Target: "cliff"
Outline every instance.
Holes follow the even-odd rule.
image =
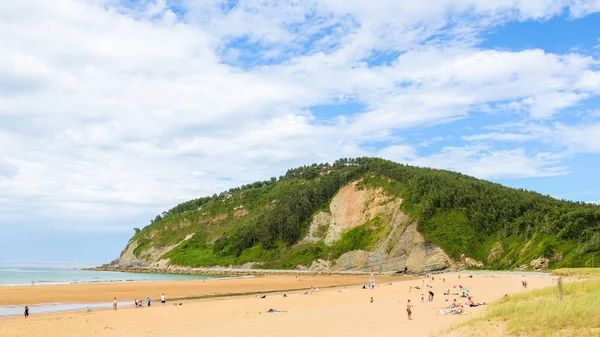
[[[412,167],[374,158],[341,159],[333,164],[317,164],[289,170],[284,176],[235,188],[221,194],[189,201],[159,215],[150,224],[135,234],[120,255],[109,267],[126,268],[231,267],[241,269],[288,269],[335,272],[347,271],[408,272],[418,273],[461,268],[524,269],[588,265],[593,253],[600,249],[600,208],[594,205],[558,200],[532,192],[513,189],[452,172]]]

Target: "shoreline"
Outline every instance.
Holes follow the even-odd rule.
[[[369,276],[372,272],[368,271],[347,270],[343,271],[301,270],[277,269],[258,269],[227,267],[198,267],[198,268],[178,266],[158,267],[113,267],[104,265],[102,266],[82,269],[82,270],[114,272],[133,273],[164,274],[195,275],[240,277],[247,276],[318,276],[330,275],[333,276],[364,275]],[[374,271],[373,274],[377,276],[397,276],[416,277],[429,275],[433,275],[467,273],[475,275],[484,274],[513,274],[536,275],[550,274],[554,271],[550,269],[540,270],[518,270],[520,269],[506,270],[470,269],[448,269],[444,270],[422,272],[398,271],[378,272]]]
[[[206,267],[198,268],[174,266],[164,267],[114,267],[101,266],[92,268],[85,268],[81,270],[98,271],[138,273],[165,274],[201,275],[214,276],[220,276],[224,275],[233,276],[279,276],[300,275],[304,276],[327,275],[338,275],[342,276],[349,275],[370,275],[372,272],[362,271],[329,271],[307,270],[249,269],[221,267]],[[416,273],[390,272],[374,272],[375,275],[395,275],[418,276],[428,274],[434,274],[434,272],[426,273]]]
[[[159,282],[175,282],[194,281],[195,279],[166,280],[154,279],[148,279],[146,280],[118,280],[96,281],[71,281],[46,283],[44,282],[38,282],[33,285],[29,283],[15,284],[0,284],[0,289],[4,287],[43,287],[50,286],[69,285],[73,285],[116,284],[144,283]],[[200,275],[211,276],[210,278],[198,279],[196,280],[201,281],[209,281],[229,279],[234,279],[251,278],[257,276],[251,275],[229,276],[197,274],[188,274],[191,275]]]
[[[48,310],[36,312],[36,315],[41,315],[64,314],[80,312],[84,311],[87,306],[96,311],[112,310],[112,302],[88,303],[83,302],[81,303],[42,303],[29,305],[30,309],[47,308],[71,307],[67,309]],[[223,293],[194,296],[174,297],[167,302],[177,302],[184,301],[188,303],[194,303],[202,301],[232,299],[255,295],[257,292],[234,292],[232,293]],[[18,305],[7,305],[5,306],[0,306],[0,319],[7,319],[22,315],[22,307]],[[295,288],[291,289],[270,290],[259,292],[264,295],[271,294],[289,293],[293,294],[304,291],[310,290],[312,288]],[[344,284],[340,285],[320,287],[322,289],[327,290],[350,286],[357,286],[360,284]],[[134,304],[127,304],[119,303],[119,309],[135,309]],[[16,309],[19,311],[12,314],[1,314],[3,309]],[[158,298],[152,302],[158,307]],[[178,281],[169,281],[173,283]]]
[[[14,286],[0,287],[0,307],[57,303],[70,304],[105,303],[111,301],[116,296],[119,300],[127,302],[149,297],[153,300],[157,300],[163,292],[168,298],[187,299],[237,295],[243,293],[285,291],[310,288],[310,286],[328,287],[340,285],[361,284],[368,282],[368,276],[362,275],[306,275],[300,276],[280,275],[278,276],[250,276],[226,277],[210,279],[163,281],[88,283],[66,284],[35,286]],[[404,279],[411,279],[411,277],[378,276],[381,280]]]

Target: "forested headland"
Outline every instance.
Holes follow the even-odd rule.
[[[331,214],[330,202],[343,187],[355,182],[358,188],[378,189],[386,199],[381,204],[400,199],[399,210],[415,222],[419,233],[429,242],[438,246],[451,258],[458,261],[467,257],[481,262],[483,268],[510,269],[520,267],[540,258],[548,259],[549,267],[568,267],[591,266],[592,255],[600,250],[600,207],[592,204],[557,199],[531,191],[511,188],[450,171],[408,166],[377,158],[343,158],[331,164],[313,164],[288,170],[285,175],[231,189],[221,193],[184,202],[158,215],[144,228],[138,229],[130,241],[135,259],[150,264],[160,260],[172,265],[197,267],[240,265],[251,262],[258,268],[284,268],[309,267],[315,260],[334,261],[344,254],[356,250],[373,251],[384,238],[388,241],[386,251],[391,252],[396,241],[390,240],[391,217],[375,216],[359,226],[344,229],[336,242],[326,242],[328,227],[324,225],[312,234],[316,239],[309,242],[305,240],[316,213]]]

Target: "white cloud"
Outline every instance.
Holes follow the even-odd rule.
[[[472,135],[468,136],[463,136],[462,139],[475,142],[480,141],[511,142],[515,142],[538,141],[550,145],[556,146],[562,154],[571,156],[576,154],[585,153],[600,153],[600,123],[596,122],[586,124],[570,125],[559,123],[555,123],[548,125],[524,124],[510,125],[501,132],[496,132]],[[509,130],[520,131],[521,133],[511,132]]]
[[[409,138],[399,136],[396,131],[441,124],[469,116],[483,106],[503,105],[534,118],[549,118],[597,93],[598,61],[584,54],[555,55],[537,49],[518,52],[482,50],[474,46],[482,29],[511,20],[546,19],[568,9],[573,17],[597,10],[580,1],[438,1],[400,2],[328,1],[290,2],[243,1],[228,10],[222,1],[182,1],[186,15],[169,8],[166,1],[144,1],[131,8],[115,0],[67,0],[58,2],[29,0],[0,3],[0,185],[0,198],[12,201],[0,208],[4,223],[29,218],[60,220],[46,225],[94,230],[99,229],[82,220],[91,217],[104,220],[102,228],[112,230],[144,224],[122,224],[115,219],[134,219],[170,207],[177,202],[282,173],[289,167],[353,156],[376,155],[426,166],[454,169],[484,178],[542,176],[566,173],[557,156],[547,153],[472,147],[446,147],[438,153],[422,157]],[[349,99],[366,105],[364,112],[319,122],[307,110],[308,106]],[[580,139],[571,125],[560,125],[555,130],[579,148],[596,151],[586,140],[594,139],[596,130],[590,127]],[[243,66],[246,51],[231,44],[244,37],[257,49],[254,59],[265,62]],[[382,51],[396,51],[400,56],[375,67],[364,60]],[[501,134],[473,136],[467,140],[507,138]],[[369,143],[391,141],[394,145],[373,146]],[[235,61],[236,66],[226,64],[224,57]]]
[[[515,141],[519,142],[531,140],[538,138],[534,135],[529,134],[507,133],[499,133],[494,133],[480,134],[468,136],[462,136],[462,139],[469,141],[480,141],[484,140],[503,141]]]
[[[561,157],[551,153],[539,153],[532,155],[527,154],[525,150],[521,149],[495,151],[485,147],[469,146],[464,147],[446,147],[440,152],[427,157],[422,157],[412,161],[410,163],[420,166],[448,169],[462,172],[466,174],[485,179],[495,179],[513,177],[533,177],[554,176],[567,174],[568,170],[566,167],[559,165]]]
[[[423,147],[427,147],[433,144],[445,141],[446,140],[448,140],[452,138],[451,136],[447,136],[441,137],[443,136],[438,136],[436,137],[432,137],[434,138],[424,140],[419,143],[419,146]]]
[[[596,71],[597,72],[591,71],[586,71],[582,73],[578,85],[582,90],[587,90],[596,94],[600,93],[600,73]]]
[[[575,126],[559,124],[556,125],[554,131],[552,132],[554,135],[553,139],[560,144],[567,147],[571,153],[600,153],[600,123],[595,124],[592,124]]]
[[[404,162],[408,162],[414,160],[418,157],[418,154],[414,147],[406,145],[393,145],[384,148],[378,151],[377,155],[382,158],[389,159],[394,161],[403,163]]]

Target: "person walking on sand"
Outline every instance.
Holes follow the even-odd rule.
[[[409,299],[406,304],[406,308],[408,319],[408,320],[412,320],[412,312],[411,308],[414,306],[411,304],[411,300]]]
[[[151,300],[148,296],[147,298],[147,306],[150,307],[151,305]]]
[[[166,303],[166,298],[164,294],[162,294],[161,297],[161,302],[163,305],[163,307]]]
[[[24,317],[27,319],[29,315],[29,310],[28,306],[25,306],[24,311]]]
[[[116,311],[117,311],[117,308],[118,302],[116,297],[114,297],[113,306],[113,310]]]
[[[424,295],[422,292],[421,297],[421,303],[424,303]]]

